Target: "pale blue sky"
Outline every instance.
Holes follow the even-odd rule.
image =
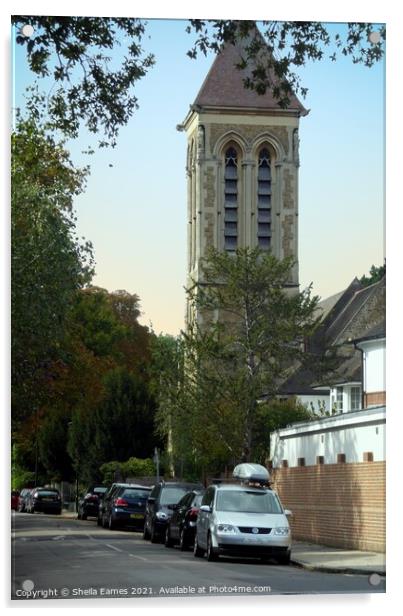
[[[99,151],[90,160],[92,171],[85,194],[76,199],[79,233],[94,243],[97,274],[93,283],[111,290],[124,289],[140,296],[144,325],[152,324],[156,331],[177,334],[183,325],[185,298],[184,292],[186,255],[186,185],[185,170],[186,136],[176,131],[176,125],[182,121],[195,98],[214,57],[191,60],[185,55],[193,40],[185,32],[186,22],[182,20],[150,20],[146,45],[156,54],[156,65],[136,88],[140,108],[121,133],[115,150]],[[300,122],[299,235],[299,256],[301,289],[313,282],[313,292],[324,298],[343,289],[354,277],[367,273],[372,264],[383,264],[384,253],[384,63],[379,64],[370,69],[353,65],[350,59],[341,58],[336,64],[329,61],[309,65],[300,72],[304,85],[310,90],[303,104],[312,111]],[[30,75],[23,67],[25,63],[21,48],[16,48],[15,96],[17,104]],[[79,151],[89,143],[85,134],[70,148],[76,164],[88,163]]]

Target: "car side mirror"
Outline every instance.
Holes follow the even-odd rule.
[[[284,513],[287,517],[292,517],[293,515],[292,511],[288,509],[286,509],[285,508]]]
[[[200,507],[200,511],[202,512],[211,513],[212,510],[210,506],[208,505],[201,505]]]

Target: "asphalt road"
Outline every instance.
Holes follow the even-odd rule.
[[[274,561],[266,564],[254,559],[233,559],[221,558],[217,563],[194,557],[192,551],[182,552],[177,548],[166,548],[161,544],[153,544],[142,539],[141,533],[130,531],[111,531],[99,528],[94,520],[82,521],[41,514],[12,514],[12,582],[11,597],[18,600],[57,599],[162,597],[179,596],[213,596],[292,594],[349,593],[386,592],[384,579],[378,587],[371,586],[367,575],[350,575],[308,571],[294,566],[279,566]]]

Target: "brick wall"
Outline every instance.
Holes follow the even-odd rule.
[[[378,392],[364,393],[364,407],[366,408],[372,406],[381,406],[386,404],[386,392],[382,391],[383,392]]]
[[[381,552],[385,552],[385,462],[365,462],[357,463],[321,464],[306,466],[272,469],[271,474],[274,488],[278,493],[285,508],[290,509],[294,515],[290,519],[294,539],[340,547]]]

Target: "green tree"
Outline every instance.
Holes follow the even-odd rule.
[[[20,31],[16,38],[17,44],[25,46],[30,70],[39,77],[52,77],[55,85],[46,97],[47,107],[51,128],[60,130],[69,138],[76,138],[83,122],[91,133],[103,132],[104,138],[100,145],[115,145],[119,128],[126,124],[138,106],[133,87],[155,63],[152,54],[145,54],[140,44],[145,32],[145,21],[133,18],[29,16],[17,15],[12,17],[12,22]],[[41,97],[34,95],[31,99],[31,110],[38,109]],[[20,29],[27,25],[33,28],[32,36],[24,36]],[[120,60],[111,59],[110,54],[121,47]]]
[[[12,136],[11,195],[11,312],[12,327],[11,350],[13,421],[19,421],[39,408],[43,401],[41,394],[49,377],[48,370],[50,363],[60,356],[60,349],[76,292],[90,281],[93,271],[92,246],[88,243],[82,244],[76,234],[76,221],[72,206],[74,196],[82,192],[86,171],[74,169],[64,146],[48,136],[32,119],[26,120],[19,118]]]
[[[253,445],[254,461],[259,462],[266,465],[271,453],[270,449],[270,439],[273,432],[286,427],[293,423],[313,420],[318,418],[317,414],[294,398],[283,401],[284,400],[273,399],[268,402],[259,404],[256,409],[256,413],[254,423],[254,440]]]
[[[151,349],[151,362],[150,366],[151,386],[154,393],[157,405],[156,416],[156,431],[165,441],[169,473],[172,478],[176,475],[175,466],[176,459],[181,455],[182,432],[180,423],[181,397],[183,390],[183,350],[180,339],[167,335],[161,335],[153,338]]]
[[[203,386],[217,393],[216,410],[223,410],[227,419],[231,418],[227,439],[232,445],[235,455],[246,461],[250,460],[254,439],[254,422],[259,399],[275,397],[288,369],[297,361],[305,364],[309,358],[303,347],[304,340],[313,332],[317,324],[316,311],[318,297],[311,297],[310,287],[302,292],[287,290],[293,266],[292,259],[277,260],[274,256],[257,249],[238,249],[235,254],[222,253],[212,250],[202,265],[202,282],[196,283],[188,291],[188,296],[198,321],[188,335],[188,345],[195,359],[195,368],[191,371],[197,380],[202,379],[208,382]],[[215,429],[216,423],[212,422],[211,427]]]
[[[69,421],[70,417],[63,409],[51,409],[42,420],[38,437],[38,451],[41,463],[46,470],[48,481],[64,481],[73,480],[74,476],[71,459],[67,451],[67,445]]]
[[[154,435],[154,417],[155,407],[153,398],[149,393],[147,385],[140,377],[129,372],[124,367],[118,367],[109,371],[104,378],[104,395],[95,408],[77,407],[73,412],[68,441],[68,450],[80,479],[89,482],[100,479],[100,466],[110,460],[123,462],[132,457],[146,458],[152,456],[155,445],[159,444]]]
[[[378,266],[372,265],[369,272],[369,275],[363,275],[360,279],[361,284],[365,286],[369,286],[378,282],[386,275],[386,262],[383,266]]]

